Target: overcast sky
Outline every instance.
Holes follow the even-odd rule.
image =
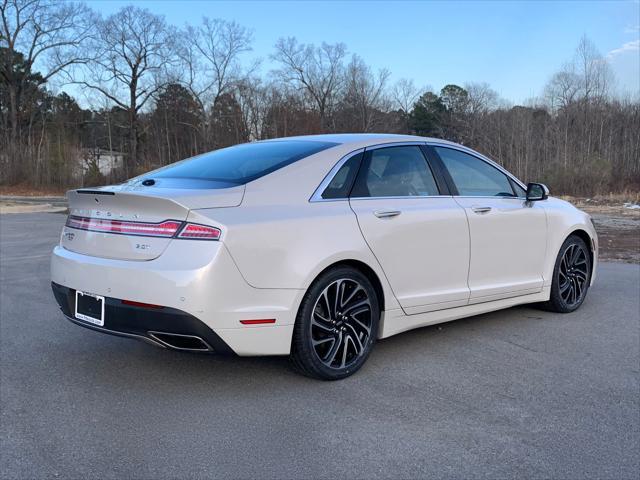
[[[391,69],[393,82],[402,77],[412,78],[419,85],[428,85],[437,90],[448,83],[487,82],[503,97],[515,104],[540,95],[549,77],[571,58],[581,36],[586,34],[609,61],[615,74],[618,90],[638,94],[640,87],[640,4],[638,0],[616,1],[537,1],[531,2],[509,1],[407,1],[354,1],[290,2],[140,1],[98,0],[87,3],[105,16],[125,5],[135,3],[165,17],[168,22],[177,26],[199,23],[202,16],[234,20],[254,31],[253,51],[246,58],[261,57],[265,59],[262,69],[266,73],[273,67],[268,60],[277,39],[282,36],[294,36],[304,43],[344,42],[351,53],[357,53],[375,68],[385,67]]]

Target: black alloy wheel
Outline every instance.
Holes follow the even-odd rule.
[[[323,273],[309,289],[302,303],[294,331],[294,337],[292,347],[292,362],[297,369],[310,377],[332,380],[346,377],[358,370],[366,360],[376,339],[380,310],[376,292],[368,278],[361,272],[350,267],[339,267]]]
[[[568,313],[576,310],[584,301],[589,287],[591,276],[591,258],[589,249],[583,239],[576,235],[571,235],[564,242],[557,257],[549,301],[544,304],[547,309],[561,313]]]

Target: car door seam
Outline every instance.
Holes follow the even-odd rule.
[[[464,212],[467,225],[468,243],[468,259],[467,278],[466,282],[468,291],[467,304],[468,305],[470,301],[471,297],[470,276],[471,270],[472,252],[472,248],[471,227],[467,210],[464,206],[459,203],[455,196],[452,196],[454,201]]]
[[[365,235],[360,224],[360,221],[357,214],[353,208],[351,204],[351,199],[348,200],[349,207],[352,212],[354,216],[360,232],[363,239],[369,250],[375,259],[388,285],[390,290],[405,315],[407,314],[400,302],[398,297],[394,290],[392,285],[380,261],[373,250],[371,246],[367,240]]]

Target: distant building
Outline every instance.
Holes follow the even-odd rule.
[[[90,170],[98,170],[103,176],[108,177],[124,168],[124,153],[120,152],[107,150],[99,148],[87,148],[82,150],[81,167],[81,174],[83,175],[87,174]]]

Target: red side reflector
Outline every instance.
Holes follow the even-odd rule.
[[[240,323],[244,325],[248,325],[267,324],[272,324],[276,322],[276,320],[274,319],[252,319],[248,320],[240,320]]]
[[[121,300],[121,303],[126,305],[139,307],[144,308],[161,309],[165,308],[163,306],[152,304],[127,300]]]

